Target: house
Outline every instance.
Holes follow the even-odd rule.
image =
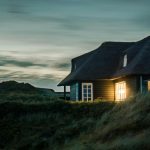
[[[114,100],[119,101],[133,96],[138,93],[147,92],[150,88],[150,36],[136,42],[105,42],[97,49],[73,59],[72,60],[72,67],[71,72],[65,79],[60,82],[58,86],[64,86],[64,91],[66,91],[66,86],[70,86],[70,99],[73,100],[92,101],[95,99]]]

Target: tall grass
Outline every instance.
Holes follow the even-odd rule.
[[[139,95],[133,98],[122,103],[110,103],[106,102],[86,103],[75,103],[64,101],[51,101],[47,103],[43,102],[39,103],[24,103],[8,101],[6,102],[0,103],[0,149],[9,150],[13,149],[17,150],[74,150],[78,149],[79,150],[134,150],[132,149],[141,150],[150,150],[150,143],[149,145],[150,138],[150,94],[143,95]]]
[[[65,143],[69,143],[72,139],[77,138],[81,133],[88,132],[95,126],[96,121],[102,114],[111,109],[115,105],[112,103],[90,103],[92,104],[86,103],[71,103],[66,101],[62,101],[56,100],[58,101],[52,101],[48,103],[42,103],[44,102],[34,104],[32,103],[23,103],[11,101],[0,103],[0,148],[9,149],[10,147],[14,149],[40,149],[43,144],[43,147],[48,147],[45,149],[52,149],[59,148],[60,145],[64,145]]]
[[[52,96],[52,93],[49,97],[49,95],[46,95],[38,93],[34,94],[36,93],[32,93],[26,94],[28,93],[21,93],[21,92],[19,93],[14,92],[5,94],[0,93],[0,103],[7,102],[15,102],[31,104],[31,103],[35,104],[36,103],[45,103],[53,101],[60,100],[57,96],[58,95],[53,94]]]
[[[140,150],[144,149],[145,150],[149,150],[150,148],[150,142],[149,144],[150,138],[150,95],[149,93],[144,95],[139,95],[133,98],[122,103],[117,103],[115,107],[114,107],[109,111],[102,115],[102,117],[96,121],[96,125],[93,131],[87,135],[86,134],[82,134],[76,141],[80,140],[80,144],[83,148],[80,149],[86,149],[87,146],[90,142],[90,146],[95,150],[134,150],[132,149]],[[72,149],[72,146],[68,148]]]

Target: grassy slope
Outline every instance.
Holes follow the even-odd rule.
[[[96,150],[134,150],[132,149],[139,150],[150,150],[150,95],[148,94],[149,95],[137,96],[136,98],[132,99],[127,102],[117,104],[113,109],[108,112],[106,112],[96,123],[96,127],[91,132],[87,134],[83,134],[78,138],[71,142],[73,143],[68,144],[68,149],[65,145],[65,150],[69,149]]]
[[[60,146],[68,142],[77,137],[82,133],[86,132],[92,128],[94,128],[96,120],[99,119],[102,114],[112,108],[114,104],[110,103],[111,104],[103,103],[95,103],[91,104],[87,103],[78,104],[59,101],[55,101],[55,102],[31,104],[24,104],[13,102],[9,102],[1,103],[0,106],[0,148],[7,149],[13,149],[28,150],[32,149],[36,150],[40,149],[53,149],[55,148],[60,149]]]
[[[13,102],[0,103],[0,149],[6,149],[10,150],[14,149],[21,150],[45,150],[61,149],[68,150],[126,150],[134,149],[139,150],[143,149],[146,150],[150,149],[150,95],[146,95],[144,96],[139,96],[127,102],[121,103],[116,104],[103,102],[99,103],[74,103],[62,102],[58,101],[54,102],[33,104],[25,104]]]

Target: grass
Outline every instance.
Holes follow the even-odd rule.
[[[29,93],[29,94],[21,92],[17,93],[18,92],[11,92],[7,93],[0,93],[0,103],[7,102],[15,102],[31,104],[31,103],[35,104],[36,103],[40,103],[40,104],[45,102],[45,103],[57,100],[59,100],[59,98],[54,94],[52,95],[51,93],[51,96],[43,95],[45,94],[35,93]]]
[[[53,101],[44,101],[38,102],[30,100],[28,102],[16,100],[14,101],[5,101],[0,103],[0,149],[7,150],[66,150],[132,150],[134,149],[139,150],[143,149],[148,150],[150,149],[150,143],[149,145],[150,137],[150,94],[143,95],[139,95],[131,99],[121,103],[96,102],[94,103],[77,103],[57,100]]]

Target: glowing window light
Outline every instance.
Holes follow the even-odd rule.
[[[115,92],[116,100],[119,101],[124,100],[126,97],[126,82],[124,81],[120,82],[119,82],[115,84]]]
[[[148,81],[148,91],[150,91],[150,81]]]

